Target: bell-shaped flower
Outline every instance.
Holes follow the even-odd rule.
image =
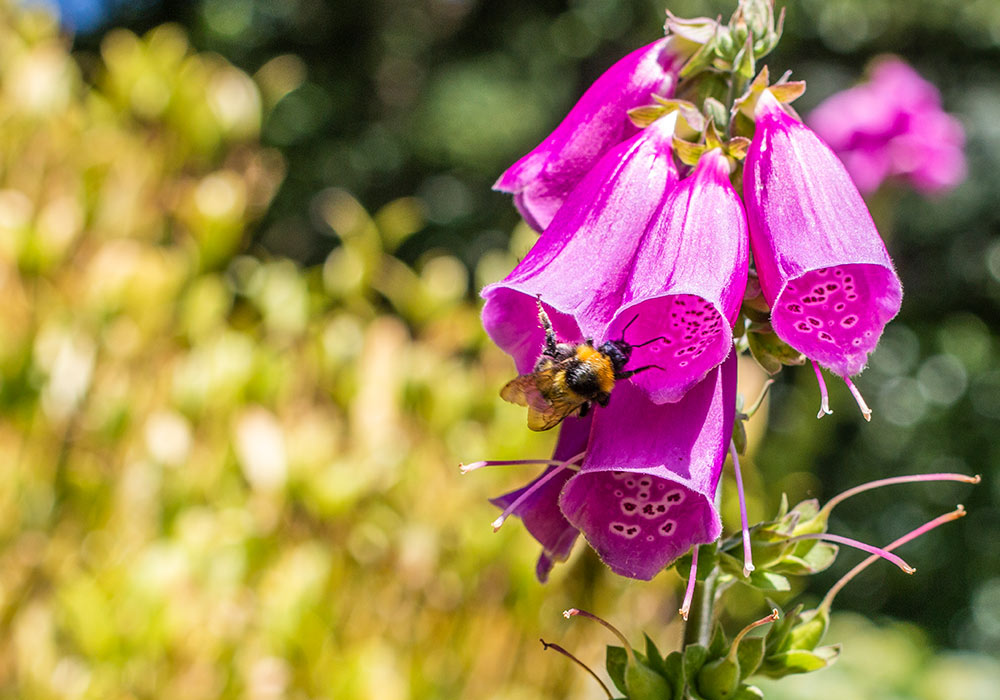
[[[578,463],[586,449],[591,427],[591,415],[583,419],[571,416],[562,423],[558,440],[551,460],[546,460],[549,465],[540,476],[525,486],[490,500],[493,504],[502,509],[504,513],[493,523],[496,529],[511,515],[519,517],[528,531],[543,547],[536,566],[536,574],[539,581],[545,582],[555,562],[567,560],[578,535],[578,530],[569,523],[563,515],[558,504],[559,495],[567,481],[573,476]],[[486,467],[492,463],[479,463]]]
[[[678,185],[670,148],[676,116],[670,115],[651,124],[643,132],[605,156],[572,193],[540,240],[504,281],[484,288],[483,324],[496,344],[514,357],[519,373],[531,372],[542,350],[544,334],[537,320],[536,299],[541,297],[560,342],[623,340],[635,348],[628,367],[653,367],[632,378],[657,403],[676,401],[732,351],[732,330],[746,286],[749,249],[745,213],[728,179],[728,162],[718,150],[705,154],[693,174]]]
[[[527,223],[540,232],[548,227],[557,211],[574,188],[605,153],[637,132],[628,115],[630,109],[650,104],[653,95],[671,96],[679,70],[694,46],[675,37],[658,40],[629,54],[617,62],[593,83],[555,130],[538,145],[504,172],[494,185],[494,189],[513,194],[515,204]]]
[[[756,106],[756,130],[745,163],[743,190],[754,261],[765,300],[771,308],[771,325],[783,341],[849,382],[849,377],[862,371],[886,324],[900,310],[902,286],[862,197],[839,159],[810,129],[787,113],[768,90],[763,90]]]
[[[617,338],[626,333],[647,343],[632,352],[632,366],[656,366],[662,371],[649,371],[635,375],[631,381],[645,390],[655,403],[678,401],[695,384],[729,355],[732,347],[732,329],[738,316],[748,278],[749,246],[746,218],[742,204],[729,179],[729,161],[718,148],[703,154],[691,175],[682,180],[668,195],[661,210],[632,260],[630,274],[618,312],[605,332],[605,338]],[[646,342],[659,336],[663,342]]]
[[[714,541],[721,534],[721,522],[715,507],[715,496],[732,432],[735,410],[736,364],[735,353],[676,403],[654,404],[636,387],[624,383],[611,407],[596,410],[588,448],[580,471],[566,483],[559,503],[569,523],[578,528],[604,561],[616,574],[648,580],[695,545]]]
[[[538,322],[537,299],[540,295],[560,342],[578,342],[586,338],[603,339],[605,330],[619,309],[631,274],[631,263],[638,253],[667,196],[678,180],[671,145],[676,117],[669,117],[656,121],[633,138],[608,152],[574,189],[549,226],[529,252],[503,281],[486,286],[482,292],[485,302],[482,314],[484,328],[493,341],[514,358],[519,373],[531,373],[544,346],[544,333]],[[630,334],[628,341],[634,345],[645,340]]]
[[[966,168],[963,151],[964,133],[961,122],[943,110],[939,91],[906,63],[895,57],[884,57],[876,61],[867,82],[835,94],[825,100],[808,117],[809,124],[843,161],[861,192],[874,192],[887,177],[906,182],[921,192],[931,194],[945,191],[965,180]]]

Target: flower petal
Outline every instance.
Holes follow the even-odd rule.
[[[629,283],[622,300],[622,305],[603,337],[619,338],[628,324],[627,339],[632,344],[649,343],[634,350],[629,367],[655,366],[659,368],[638,374],[631,381],[644,389],[655,403],[676,401],[732,352],[732,330],[746,289],[749,259],[749,242],[744,208],[730,182],[728,161],[717,149],[703,155],[693,173],[671,191],[658,218],[634,258]],[[648,342],[659,335],[663,341]]]
[[[536,297],[540,294],[558,336],[564,342],[576,342],[586,337],[600,338],[621,304],[623,292],[629,278],[630,265],[666,195],[678,179],[672,159],[671,141],[676,118],[667,117],[659,120],[603,157],[567,199],[550,226],[507,278],[484,289],[483,327],[500,348],[514,357],[519,373],[531,372],[543,346],[544,334],[538,323]]]
[[[597,409],[587,454],[580,472],[571,478],[564,488],[560,502],[568,522],[580,529],[605,563],[619,575],[648,580],[695,544],[713,542],[721,533],[721,523],[713,502],[733,427],[736,385],[736,359],[733,355],[676,403],[652,404],[641,390],[624,382],[607,408]]]
[[[528,224],[540,232],[547,228],[558,210],[572,190],[605,153],[618,144],[634,135],[638,130],[631,122],[627,113],[629,109],[649,104],[653,94],[668,96],[672,93],[682,59],[676,53],[675,42],[664,38],[632,52],[617,62],[593,83],[556,129],[537,146],[503,173],[494,185],[495,190],[513,193],[515,204]]]
[[[838,158],[810,129],[788,115],[768,91],[763,92],[757,106],[757,129],[745,164],[744,193],[753,255],[763,293],[772,310],[772,324],[780,339],[843,377],[861,372],[886,323],[897,314],[901,304],[902,288],[891,261],[864,202]]]

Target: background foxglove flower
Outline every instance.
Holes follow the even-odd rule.
[[[820,104],[809,116],[809,124],[831,147],[843,161],[859,189],[865,193],[875,191],[887,178],[899,178],[923,193],[938,193],[953,188],[965,179],[964,131],[960,121],[942,109],[940,94],[934,85],[923,79],[913,68],[897,57],[884,57],[876,61],[867,82],[833,95]]]
[[[726,457],[734,420],[737,360],[733,355],[676,403],[653,404],[640,389],[624,382],[610,408],[596,410],[588,450],[580,471],[567,482],[559,502],[568,521],[581,530],[605,563],[617,574],[648,581],[693,545],[715,541],[721,531],[721,522],[713,501]]]
[[[755,265],[765,299],[771,308],[771,324],[782,341],[844,378],[862,371],[887,322],[897,314],[901,304],[902,286],[863,199],[841,162],[813,131],[787,113],[767,89],[761,94],[756,109],[756,129],[745,165],[743,192]]]
[[[627,110],[649,104],[653,95],[670,96],[673,91],[678,71],[692,48],[688,42],[682,43],[676,39],[664,38],[632,52],[613,65],[592,84],[556,129],[537,146],[503,173],[494,185],[495,190],[512,193],[515,204],[527,223],[540,232],[547,228],[558,210],[573,189],[606,152],[639,131],[629,118]]]
[[[531,373],[544,344],[544,333],[539,325],[536,298],[540,295],[560,341],[577,342],[586,337],[603,340],[606,329],[621,306],[631,275],[630,261],[634,259],[668,192],[678,180],[671,147],[675,118],[665,118],[654,123],[604,156],[569,196],[549,227],[505,280],[485,287],[482,293],[485,303],[482,313],[484,328],[493,341],[514,358],[519,373]],[[630,332],[627,340],[634,345],[647,339]]]

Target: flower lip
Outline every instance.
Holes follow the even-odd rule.
[[[882,265],[855,263],[810,270],[787,280],[775,299],[772,308],[771,321],[776,333],[791,346],[842,377],[857,374],[864,368],[869,354],[875,349],[883,328],[900,308],[902,291],[895,273]]]

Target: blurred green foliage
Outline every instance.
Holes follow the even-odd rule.
[[[0,698],[602,698],[595,684],[535,642],[539,634],[598,664],[605,640],[560,618],[564,607],[587,607],[670,650],[680,640],[673,574],[646,585],[612,578],[583,546],[544,588],[532,578],[536,546],[514,521],[494,536],[486,497],[525,481],[523,471],[458,477],[458,461],[547,455],[551,437],[527,434],[522,413],[495,398],[511,366],[482,336],[473,292],[506,273],[533,241],[505,197],[488,191],[499,170],[543,136],[591,79],[623,52],[658,35],[663,6],[650,0],[570,2],[204,0],[169,4],[125,29],[68,43],[45,14],[0,8],[0,457]],[[907,549],[916,577],[878,566],[841,594],[837,606],[889,613],[921,624],[933,642],[991,653],[1000,651],[1000,511],[997,507],[1000,271],[998,46],[1000,13],[995,2],[812,0],[790,5],[785,38],[770,65],[810,81],[801,111],[856,78],[867,57],[881,50],[899,51],[939,85],[969,131],[971,180],[945,201],[925,202],[903,193],[873,204],[894,249],[907,293],[903,311],[859,383],[876,410],[875,423],[862,427],[845,391],[833,390],[835,416],[814,423],[817,398],[810,371],[786,371],[771,400],[769,432],[753,426],[756,453],[745,466],[752,518],[770,513],[780,494],[825,496],[864,480],[905,472],[942,470],[984,473],[978,490],[909,486],[840,506],[833,529],[881,544],[963,500],[970,516]],[[923,640],[836,616],[828,640],[846,644],[838,666],[802,679],[812,690],[778,684],[774,697],[816,697],[827,678],[847,697],[988,698],[998,671],[980,655],[930,657]],[[920,683],[899,675],[870,688],[875,655],[889,668],[921,668]],[[679,15],[730,13],[732,3],[685,1],[669,5]],[[747,595],[729,613],[749,620],[764,604]],[[726,522],[739,518],[727,490]]]

